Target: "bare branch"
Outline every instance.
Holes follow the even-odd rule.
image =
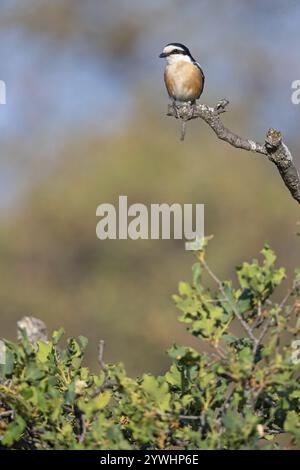
[[[2,418],[9,417],[13,417],[14,415],[14,411],[12,410],[8,410],[6,411],[0,412],[0,421]]]
[[[104,371],[106,368],[103,358],[104,354],[104,348],[105,344],[104,340],[100,340],[99,342],[98,349],[98,361],[100,365],[100,366]]]
[[[157,416],[175,418],[183,420],[197,421],[202,420],[202,418],[201,413],[199,416],[195,415],[183,415],[181,414],[177,415],[174,413],[164,412],[156,411],[155,413]]]
[[[258,349],[263,340],[263,339],[272,323],[272,317],[269,317],[265,322],[263,327],[258,338],[255,340],[253,348],[253,355],[255,356]]]
[[[199,104],[192,106],[188,104],[177,105],[176,111],[173,105],[169,105],[167,115],[181,119],[184,123],[189,120],[197,118],[204,120],[214,131],[218,138],[237,148],[258,153],[265,156],[275,164],[286,186],[295,200],[300,204],[300,179],[298,171],[294,164],[292,154],[286,145],[282,140],[281,132],[271,128],[267,132],[264,144],[256,142],[253,140],[242,138],[225,127],[221,119],[220,115],[226,111],[229,101],[223,98],[215,107],[210,107],[204,104]]]
[[[84,413],[80,410],[76,404],[75,403],[74,410],[75,416],[77,417],[78,421],[79,429],[77,437],[79,443],[83,443],[85,438],[86,432],[86,426]]]
[[[100,367],[104,374],[104,379],[103,384],[94,390],[91,396],[92,398],[96,396],[100,393],[107,389],[112,388],[116,385],[118,385],[116,383],[109,380],[109,377],[108,368],[105,363],[103,358],[104,354],[104,348],[105,344],[104,340],[100,340],[99,342],[98,349],[98,361],[100,365]]]

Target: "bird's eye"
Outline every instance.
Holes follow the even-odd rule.
[[[186,53],[184,50],[180,49],[175,49],[170,53],[173,54],[180,54],[185,55]]]

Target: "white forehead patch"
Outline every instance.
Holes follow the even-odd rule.
[[[184,51],[184,49],[179,46],[171,45],[166,46],[163,50],[163,52],[168,54],[169,53],[173,51],[173,50],[177,50]]]

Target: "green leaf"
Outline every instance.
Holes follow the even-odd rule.
[[[190,296],[192,292],[192,290],[191,286],[187,283],[182,281],[182,282],[179,283],[179,288],[178,286],[179,294],[182,296]]]
[[[71,382],[73,383],[69,384],[67,390],[65,394],[65,401],[67,404],[72,405],[74,402],[76,394],[75,386],[75,382]]]
[[[95,397],[87,401],[86,399],[82,398],[81,397],[78,401],[78,406],[80,410],[84,412],[89,420],[93,415],[94,413],[105,408],[109,403],[111,399],[112,395],[111,391],[110,390],[106,390],[106,391],[100,393]]]
[[[264,262],[266,267],[270,267],[274,264],[276,260],[276,256],[273,251],[268,244],[265,244],[265,245],[261,252],[263,255],[265,259],[265,261]]]
[[[26,380],[30,382],[39,382],[45,375],[45,371],[40,368],[36,363],[31,362],[31,363],[27,364],[29,365],[24,369]]]
[[[48,357],[52,350],[52,345],[51,343],[47,343],[40,340],[37,343],[38,346],[37,357],[38,360],[43,363],[47,362]]]
[[[165,411],[169,409],[170,403],[170,397],[168,384],[164,382],[159,384],[157,379],[151,375],[144,375],[143,380],[142,387],[150,399],[151,399],[155,402],[155,406],[160,410]]]
[[[170,358],[174,359],[183,365],[190,366],[194,365],[198,363],[200,359],[199,353],[192,348],[188,347],[174,345],[168,350],[168,354]]]
[[[297,441],[300,440],[300,416],[293,410],[294,411],[290,411],[287,413],[287,417],[284,423],[284,429],[286,432],[290,432],[295,437]]]
[[[95,408],[95,409],[99,410],[105,408],[108,404],[110,401],[112,395],[111,392],[112,391],[106,390],[93,399],[93,404]]]
[[[4,360],[4,364],[0,364],[0,375],[4,377],[10,377],[12,374],[14,370],[14,364],[15,360],[14,355],[12,351],[6,347],[5,349]]]
[[[55,330],[52,335],[52,341],[53,345],[57,345],[62,337],[65,333],[65,332],[64,328],[59,328],[59,330]]]
[[[88,339],[84,336],[79,336],[78,339],[79,344],[82,352],[83,351],[86,347],[88,343]]]
[[[172,364],[170,370],[165,375],[166,381],[170,384],[174,386],[180,387],[181,385],[181,374],[175,364]]]
[[[3,445],[10,446],[15,442],[19,440],[21,437],[26,427],[26,423],[25,421],[21,416],[17,415],[12,422],[8,424],[6,431],[1,441]]]

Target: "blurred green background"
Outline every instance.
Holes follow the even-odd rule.
[[[235,265],[257,255],[265,241],[269,241],[290,274],[300,261],[299,242],[296,235],[299,207],[289,194],[272,164],[262,157],[234,149],[217,139],[203,122],[196,121],[188,125],[186,142],[179,142],[180,123],[165,116],[168,100],[162,79],[164,63],[157,57],[165,44],[174,41],[187,44],[205,71],[206,85],[201,101],[211,105],[224,96],[230,100],[230,112],[223,116],[227,125],[240,134],[262,141],[268,126],[282,130],[300,168],[300,107],[291,103],[291,82],[299,78],[300,4],[295,0],[266,2],[239,0],[157,1],[117,0],[2,0],[0,22],[1,80],[6,80],[7,104],[0,107],[1,172],[0,293],[1,336],[15,338],[16,320],[25,315],[34,315],[45,321],[50,330],[64,325],[68,336],[82,334],[89,338],[87,362],[95,368],[97,341],[102,337],[106,342],[106,361],[124,361],[130,374],[163,371],[167,364],[165,349],[174,342],[191,344],[191,339],[176,319],[177,315],[171,299],[180,279],[189,279],[194,256],[184,250],[184,241],[101,241],[96,238],[96,207],[103,202],[117,203],[119,195],[128,195],[128,203],[205,203],[205,234],[215,234],[208,252],[210,264],[221,277],[233,276]]]

